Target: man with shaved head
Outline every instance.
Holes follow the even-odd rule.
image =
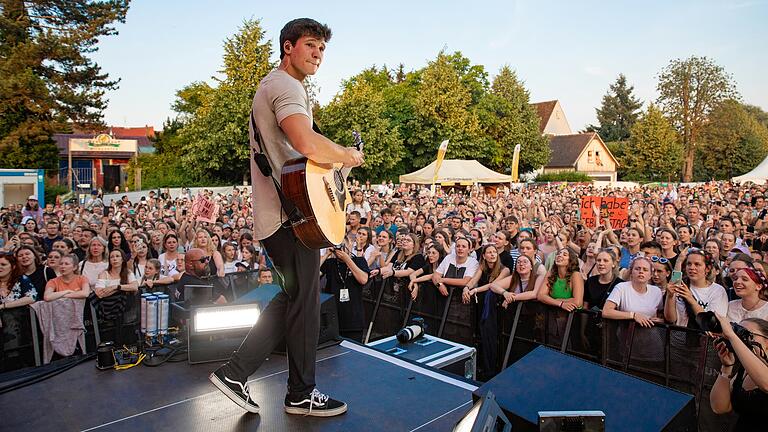
[[[219,304],[223,304],[227,303],[224,287],[220,284],[220,279],[209,279],[211,274],[209,263],[211,257],[206,255],[202,249],[196,248],[192,248],[185,254],[185,265],[184,272],[178,282],[177,296],[180,300],[184,300],[184,287],[187,285],[214,285],[213,292],[214,303]]]

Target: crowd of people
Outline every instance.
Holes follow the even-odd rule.
[[[768,211],[766,187],[723,182],[627,188],[600,188],[586,184],[544,184],[521,186],[446,188],[434,192],[420,185],[354,183],[348,214],[346,242],[342,247],[323,250],[321,272],[326,290],[335,294],[342,334],[361,341],[366,324],[361,290],[371,279],[390,279],[404,299],[412,299],[418,310],[435,313],[440,300],[452,293],[475,308],[482,370],[490,376],[498,363],[494,342],[498,333],[496,313],[517,302],[535,301],[569,312],[582,308],[600,311],[604,319],[635,321],[639,327],[652,327],[659,322],[696,329],[696,314],[711,310],[726,324],[717,348],[723,367],[711,397],[714,412],[738,411],[742,422],[753,422],[768,393],[768,277]],[[48,203],[41,209],[33,195],[24,206],[8,205],[0,215],[0,308],[7,309],[63,299],[111,299],[189,277],[223,276],[233,272],[272,269],[271,262],[251,233],[254,215],[249,193],[236,187],[226,194],[201,191],[220,206],[215,223],[200,222],[192,210],[193,195],[186,188],[176,197],[165,191],[150,191],[133,203],[126,196],[109,202],[96,193],[84,203]],[[596,208],[589,209],[598,217],[591,228],[582,222],[582,196],[624,197],[629,201],[628,218],[617,227]],[[731,330],[730,321],[749,329],[754,343],[743,349]],[[223,290],[213,299],[220,304],[232,300]],[[277,269],[263,274],[279,283],[280,273]],[[733,376],[734,355],[744,366]]]

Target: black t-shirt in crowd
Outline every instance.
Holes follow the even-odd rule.
[[[585,284],[584,297],[584,302],[586,302],[590,308],[597,307],[602,310],[609,295],[613,288],[619,283],[624,282],[623,280],[617,277],[610,283],[604,284],[599,281],[599,274],[588,278]]]
[[[417,270],[421,268],[426,264],[426,260],[422,254],[415,254],[403,263],[399,262],[395,259],[393,261],[393,266],[394,270],[399,270],[410,269]]]
[[[330,257],[323,262],[320,270],[322,274],[326,276],[326,286],[324,291],[335,296],[335,300],[337,307],[340,333],[360,331],[364,329],[365,325],[362,295],[362,285],[357,280],[344,262],[334,257]],[[351,257],[356,266],[365,273],[369,273],[369,268],[364,257]],[[342,301],[341,294],[341,289],[346,289],[349,301]]]
[[[55,271],[49,267],[38,266],[32,274],[28,276],[35,287],[37,291],[37,300],[42,300],[47,282],[48,281],[56,277]]]
[[[511,255],[509,251],[505,250],[503,250],[499,255],[499,259],[502,265],[503,265],[509,269],[512,274],[514,271],[515,261],[513,257]],[[478,255],[478,261],[480,257]]]

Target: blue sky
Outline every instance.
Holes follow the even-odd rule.
[[[421,1],[358,2],[346,1],[271,1],[133,0],[125,24],[118,25],[119,35],[102,39],[94,58],[106,73],[121,80],[119,89],[109,93],[105,121],[113,126],[142,126],[146,124],[160,128],[167,117],[174,115],[170,107],[176,91],[192,81],[210,81],[221,67],[222,42],[237,31],[244,19],[259,18],[276,50],[280,28],[290,19],[306,16],[328,24],[334,32],[316,80],[320,87],[319,99],[324,105],[337,93],[341,81],[374,64],[394,66],[403,62],[407,70],[422,68],[442,50],[460,51],[475,64],[483,64],[492,77],[505,63],[514,69],[530,91],[532,102],[559,99],[574,131],[595,122],[595,108],[618,73],[625,73],[636,94],[646,103],[656,98],[656,75],[672,59],[694,55],[710,57],[732,74],[744,101],[768,109],[768,25],[768,0],[704,1]]]

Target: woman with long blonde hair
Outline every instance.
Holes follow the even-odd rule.
[[[211,268],[211,275],[215,275],[221,277],[225,276],[224,262],[223,258],[218,249],[216,244],[212,240],[210,233],[206,230],[201,228],[196,231],[194,241],[193,239],[192,247],[201,249],[206,252],[206,256],[210,257],[209,264]]]

